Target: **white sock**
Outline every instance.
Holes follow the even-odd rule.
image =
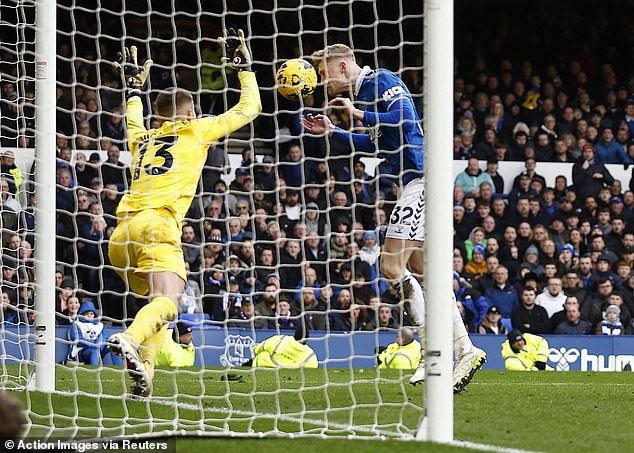
[[[453,330],[454,334],[453,341],[454,354],[457,359],[461,358],[465,354],[471,351],[473,347],[473,344],[470,339],[467,331],[459,311],[455,302],[455,298],[452,296],[453,312]]]
[[[417,279],[413,276],[409,270],[405,269],[402,278],[394,284],[397,291],[402,300],[404,308],[415,327],[419,336],[422,350],[424,349],[425,337],[425,300],[423,291],[421,286]]]

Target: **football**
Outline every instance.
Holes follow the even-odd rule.
[[[290,100],[297,100],[305,97],[314,92],[317,84],[317,75],[313,66],[305,60],[301,59],[292,59],[283,63],[278,70],[276,77],[279,93],[284,97]]]

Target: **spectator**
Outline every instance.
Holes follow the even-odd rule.
[[[514,178],[513,184],[513,188],[519,187],[521,177],[525,177],[522,175],[527,175],[531,182],[536,179],[541,181],[543,187],[546,187],[546,181],[544,177],[536,172],[536,167],[537,163],[535,158],[530,157],[525,159],[524,166],[525,166],[524,171]]]
[[[509,273],[507,268],[503,265],[499,265],[493,274],[493,278],[495,282],[493,286],[486,290],[484,295],[491,305],[495,305],[499,308],[502,315],[502,322],[508,329],[511,325],[511,315],[514,309],[519,303],[519,298],[518,293],[515,287],[509,283]]]
[[[290,301],[286,295],[281,295],[274,314],[275,318],[271,324],[270,327],[281,330],[295,330],[300,324],[300,320],[292,310],[292,307]]]
[[[276,189],[277,180],[275,172],[274,158],[268,155],[263,157],[261,164],[256,164],[255,169],[255,184],[261,187],[266,192],[268,200],[273,202],[275,187]]]
[[[2,317],[0,320],[3,323],[19,324],[19,318],[17,310],[17,305],[16,301],[11,299],[10,292],[8,289],[4,289],[0,295],[1,299],[1,310],[0,314]]]
[[[460,187],[466,195],[470,195],[479,196],[479,188],[482,182],[486,182],[492,185],[493,187],[494,183],[490,175],[479,168],[479,163],[478,158],[473,157],[469,159],[468,164],[464,171],[457,176],[453,185]]]
[[[222,322],[225,318],[224,313],[224,300],[228,297],[226,288],[227,284],[225,276],[224,266],[220,264],[215,264],[209,269],[205,269],[203,276],[203,280],[204,284],[203,306],[204,313],[208,314],[212,321]]]
[[[255,307],[255,314],[258,316],[264,316],[269,317],[273,316],[276,312],[277,308],[277,297],[279,288],[274,284],[270,283],[265,286],[263,294],[259,295],[259,300]],[[288,309],[290,310],[290,303]]]
[[[228,324],[229,327],[235,327],[251,329],[264,329],[269,328],[269,321],[260,316],[256,316],[254,305],[251,297],[245,295],[242,300],[239,312],[232,318]]]
[[[348,202],[348,198],[345,192],[341,191],[337,191],[333,197],[333,204],[329,213],[330,223],[334,231],[340,231],[339,226],[342,224],[346,224],[349,228],[352,224],[352,212]]]
[[[300,189],[305,183],[303,176],[304,172],[302,162],[302,149],[299,143],[292,143],[289,148],[287,157],[283,161],[279,163],[278,168],[280,175],[286,182],[288,187],[291,188]]]
[[[372,231],[364,232],[363,239],[363,247],[359,251],[359,256],[362,261],[366,262],[371,266],[375,264],[379,258],[380,252],[380,248],[378,244],[376,233]]]
[[[625,333],[622,322],[620,320],[620,316],[621,312],[619,307],[615,305],[609,305],[606,309],[603,315],[603,321],[598,325],[596,333],[599,335],[620,335]]]
[[[8,192],[14,196],[12,197],[17,197],[24,180],[24,176],[19,167],[15,165],[15,153],[11,150],[4,150],[0,157],[0,176],[7,181],[9,187]]]
[[[486,255],[485,248],[480,244],[475,244],[473,247],[472,258],[465,267],[465,271],[475,279],[477,279],[483,275],[487,272],[487,267],[485,259]]]
[[[10,189],[10,185],[8,180],[3,177],[0,180],[0,184],[1,196],[0,201],[3,210],[8,209],[12,211],[17,214],[21,212],[22,208],[20,204],[16,199]],[[2,228],[6,228],[4,224]]]
[[[551,137],[547,131],[540,129],[535,135],[534,139],[535,141],[535,160],[547,162],[551,161],[554,153],[553,147],[552,146]]]
[[[539,198],[540,195],[531,187],[532,177],[526,172],[522,172],[519,176],[519,180],[517,186],[512,189],[508,197],[509,203],[512,208],[519,204],[519,201],[522,199],[530,200],[532,198]]]
[[[548,314],[548,318],[552,317],[563,305],[566,299],[566,297],[562,289],[562,283],[559,277],[548,278],[548,284],[545,291],[538,295],[535,301],[535,304],[544,308]],[[532,332],[535,333],[548,333],[546,332]]]
[[[587,145],[582,148],[582,155],[580,160],[574,164],[572,169],[573,179],[573,183],[576,193],[578,199],[584,200],[589,196],[596,196],[603,185],[610,185],[615,181],[603,163],[595,159],[595,153],[593,145]]]
[[[477,333],[481,334],[485,334],[506,335],[508,332],[507,328],[501,323],[502,315],[498,307],[494,305],[488,309],[486,314],[482,321],[478,327]]]
[[[322,237],[327,236],[330,231],[330,228],[326,221],[325,217],[321,216],[318,204],[314,202],[310,202],[306,204],[306,209],[304,217],[304,222],[306,225],[308,233],[313,232],[318,236]]]
[[[582,307],[582,317],[591,323],[594,331],[600,323],[602,319],[602,315],[605,309],[610,304],[610,298],[614,290],[613,282],[606,276],[602,276],[597,280],[596,289],[596,293],[591,294],[591,296],[587,298]]]
[[[328,327],[328,307],[316,297],[316,290],[312,287],[304,287],[301,290],[298,306],[296,312],[301,316],[302,322],[307,330],[326,330]]]
[[[97,319],[97,311],[93,303],[88,301],[83,303],[79,311],[78,316],[72,324],[68,331],[68,338],[71,343],[68,360],[81,362],[85,364],[96,366],[102,363],[101,359],[106,355],[110,355],[114,364],[118,365],[122,365],[121,360],[112,355],[107,348],[105,340],[109,336],[104,324]]]
[[[512,311],[512,324],[514,329],[518,329],[522,332],[526,332],[534,334],[543,334],[551,332],[551,325],[547,311],[541,306],[536,304],[536,289],[530,286],[526,286],[522,289],[520,299],[521,303]]]
[[[202,296],[199,284],[192,276],[190,267],[188,263],[186,263],[187,279],[184,291],[180,299],[179,306],[179,313],[203,313],[202,300]]]
[[[104,185],[109,183],[116,184],[119,191],[124,192],[128,187],[131,180],[131,175],[129,167],[119,161],[120,155],[120,150],[118,146],[113,144],[107,151],[107,160],[103,162],[100,168]],[[161,167],[153,167],[151,164],[150,167],[145,166],[143,171],[150,172],[161,171]]]
[[[581,318],[580,305],[574,296],[569,296],[564,306],[564,310],[565,320],[559,323],[554,330],[554,334],[565,334],[580,335],[589,334],[591,331],[591,326],[589,322]]]
[[[197,240],[194,227],[190,224],[184,224],[182,228],[182,234],[181,239],[184,258],[185,262],[188,263],[192,272],[198,272],[201,260],[201,245]]]
[[[88,188],[93,178],[98,177],[98,173],[93,166],[89,165],[87,161],[85,153],[78,152],[75,156],[75,164],[74,171],[75,179],[77,183],[80,187]]]
[[[281,252],[280,269],[280,276],[283,287],[289,289],[295,289],[302,277],[301,272],[301,261],[302,259],[300,246],[298,240],[287,240],[285,249]]]
[[[486,249],[487,245],[487,240],[485,236],[485,230],[480,226],[475,226],[471,231],[467,240],[466,239],[464,244],[467,255],[467,260],[472,260],[472,252],[475,245],[479,244]]]
[[[494,193],[499,194],[504,193],[504,180],[498,172],[498,161],[495,157],[487,160],[487,168],[485,172],[490,176],[494,184]]]
[[[612,129],[608,127],[604,127],[600,133],[601,138],[595,145],[596,157],[604,164],[629,164],[634,162],[627,154],[615,139]]]
[[[460,205],[455,205],[453,209],[454,216],[453,216],[455,235],[455,237],[463,241],[467,239],[470,232],[473,228],[473,224],[471,220],[465,217],[465,210],[464,206]]]
[[[473,322],[474,326],[478,326],[485,316],[489,308],[489,304],[479,291],[475,289],[467,282],[456,273],[454,271],[453,280],[453,289],[456,300],[461,302],[465,309],[473,313]]]
[[[349,332],[361,330],[369,330],[370,327],[367,320],[365,307],[355,303],[354,303],[345,308],[343,303],[340,311],[333,314],[332,320],[331,329],[337,331],[344,331]],[[341,290],[342,293],[348,290]]]

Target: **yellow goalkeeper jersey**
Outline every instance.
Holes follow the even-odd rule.
[[[238,75],[241,85],[241,93],[239,103],[223,114],[213,117],[172,122],[166,121],[159,128],[148,130],[143,126],[143,106],[140,98],[133,96],[128,100],[126,118],[128,133],[128,144],[133,156],[132,163],[132,180],[129,193],[124,196],[118,205],[117,214],[140,211],[150,208],[166,208],[172,211],[177,221],[181,222],[189,208],[196,191],[209,146],[213,143],[239,129],[254,120],[261,111],[261,103],[257,81],[253,72],[241,71]]]

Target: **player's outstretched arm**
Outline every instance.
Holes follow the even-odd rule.
[[[370,136],[368,134],[354,133],[349,132],[334,126],[328,117],[324,115],[316,115],[308,114],[303,120],[303,125],[306,131],[315,135],[324,135],[331,136],[335,139],[343,143],[350,145],[353,151],[374,152],[375,148]]]
[[[130,48],[124,47],[122,52],[117,53],[117,61],[112,63],[116,72],[121,76],[126,87],[127,108],[126,113],[126,121],[129,139],[140,133],[144,133],[146,130],[143,123],[143,106],[140,98],[141,90],[147,81],[153,61],[148,58],[145,62],[142,67],[139,67],[137,59],[137,50],[136,46],[131,46]]]
[[[202,120],[210,123],[205,129],[204,139],[209,142],[217,140],[228,135],[244,126],[252,121],[258,116],[262,109],[261,101],[255,73],[251,71],[251,56],[246,44],[243,31],[239,29],[237,33],[232,29],[228,29],[224,36],[218,39],[225,51],[225,56],[223,60],[229,66],[237,70],[241,88],[240,100],[235,106],[223,114],[215,118],[206,118]]]

